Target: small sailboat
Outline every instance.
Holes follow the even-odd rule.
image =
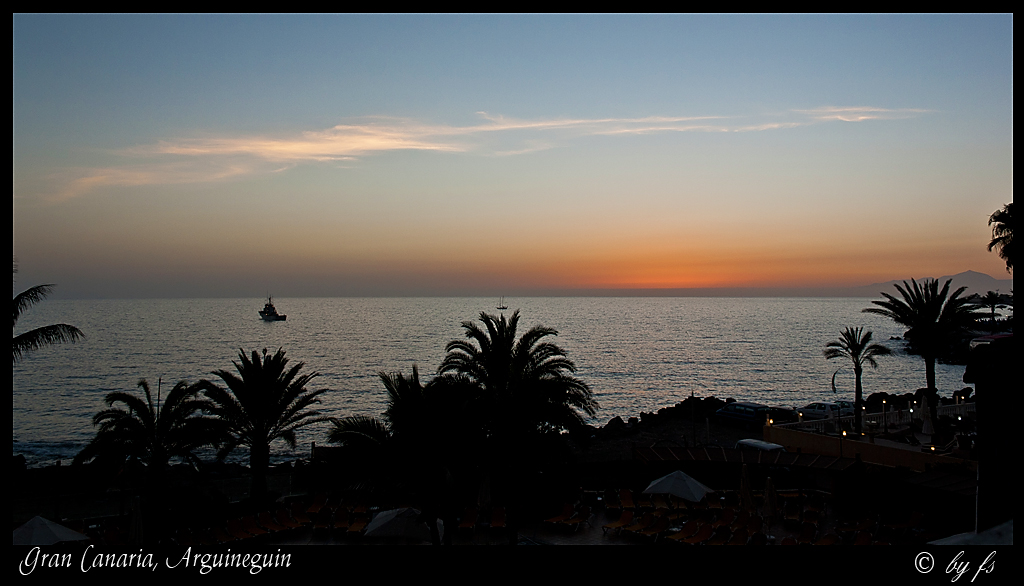
[[[508,309],[508,307],[505,303],[504,301],[504,297],[501,297],[498,305],[496,308],[499,310],[504,310]]]

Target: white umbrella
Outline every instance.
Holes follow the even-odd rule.
[[[402,508],[384,511],[375,516],[367,526],[364,535],[372,537],[399,537],[423,541],[431,541],[430,530],[426,523],[420,520],[420,511],[412,508]]]
[[[699,502],[709,493],[714,491],[681,471],[676,471],[652,482],[642,493],[647,494],[669,494],[691,502]]]
[[[90,537],[38,516],[13,531],[13,545],[52,545],[59,542],[85,540]]]

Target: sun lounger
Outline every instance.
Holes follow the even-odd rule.
[[[324,508],[319,512],[311,515],[312,523],[314,529],[329,529],[334,526],[333,518],[334,516],[328,509]]]
[[[768,541],[767,536],[762,532],[758,531],[753,533],[748,540],[747,545],[767,545]]]
[[[764,524],[764,520],[762,516],[758,515],[752,515],[748,521],[746,527],[749,533],[754,533],[762,531]]]
[[[709,540],[713,535],[713,527],[709,524],[703,524],[693,536],[681,540],[684,542],[691,544],[698,544]]]
[[[697,533],[701,525],[697,520],[691,520],[684,525],[680,531],[671,535],[667,536],[667,538],[677,541],[681,541],[687,538],[691,537]]]
[[[502,529],[506,528],[506,510],[502,505],[494,508],[491,518],[491,522],[490,525],[491,529]]]
[[[300,502],[296,502],[292,505],[290,513],[293,520],[301,525],[309,525],[313,523],[306,512],[307,506]]]
[[[227,533],[238,540],[243,540],[252,538],[253,534],[247,532],[239,519],[228,519],[226,526]]]
[[[210,532],[213,537],[219,544],[230,543],[239,540],[240,538],[228,532],[224,527],[215,526],[210,529]],[[248,533],[244,535],[248,538]]]
[[[838,535],[831,533],[824,535],[816,541],[815,540],[814,545],[835,545],[841,543],[841,539]]]
[[[622,528],[621,531],[628,532],[638,532],[645,529],[655,522],[655,517],[653,513],[646,513],[641,518],[641,519],[632,525]]]
[[[246,515],[240,519],[241,527],[248,533],[254,536],[266,535],[269,532],[259,526],[254,515]]]
[[[660,517],[649,527],[638,532],[638,534],[656,539],[658,535],[668,530],[669,528],[670,520],[666,517]]]
[[[589,519],[591,515],[591,508],[588,506],[584,506],[572,517],[562,522],[563,524],[572,527],[575,532],[584,523],[590,525]]]
[[[706,498],[708,508],[719,509],[723,507],[722,494],[716,491],[716,492],[707,493]]]
[[[745,529],[751,515],[748,511],[744,510],[737,513],[731,525],[731,528],[734,532],[741,528]]]
[[[633,498],[632,493],[629,489],[621,489],[619,495],[620,493],[620,500],[622,509],[632,509],[636,508],[634,502]]]
[[[708,542],[709,545],[724,545],[731,539],[732,535],[730,528],[725,524],[714,529],[714,532],[711,538]]]
[[[474,507],[467,507],[462,514],[458,529],[463,530],[474,531],[479,517],[479,511]]]
[[[817,531],[817,526],[812,523],[803,523],[800,534],[797,538],[797,542],[800,544],[812,543],[815,539]]]
[[[360,512],[352,521],[347,529],[347,533],[352,534],[361,534],[369,523],[370,521],[369,515]]]
[[[346,508],[340,508],[335,514],[333,528],[336,530],[347,531],[352,521],[351,514]]]
[[[574,505],[568,502],[563,508],[561,513],[557,515],[544,520],[545,523],[555,523],[553,524],[561,523],[566,520],[572,517],[574,513]]]
[[[856,536],[853,542],[853,545],[869,545],[872,543],[873,537],[871,533],[867,531],[860,531]]]
[[[281,532],[289,528],[277,522],[269,511],[265,511],[258,514],[257,520],[260,526],[270,532]]]
[[[654,508],[651,496],[642,494],[637,497],[636,502],[636,507],[640,509],[650,509]]]
[[[604,533],[606,533],[610,530],[614,530],[618,531],[632,523],[634,512],[628,509],[622,511],[619,520],[606,524],[602,528]]]
[[[722,526],[730,527],[736,518],[734,509],[723,509],[719,515],[717,520],[713,522],[712,526],[715,528]]]
[[[297,522],[292,519],[287,509],[282,508],[277,510],[275,517],[278,523],[292,529],[298,528],[302,526],[302,524]]]
[[[615,491],[611,489],[607,489],[604,493],[602,499],[605,509],[610,510],[617,509],[621,509],[622,507],[621,503]]]
[[[318,513],[327,503],[328,497],[326,493],[318,493],[314,498],[312,502],[306,509],[305,513]]]

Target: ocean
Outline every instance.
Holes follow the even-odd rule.
[[[240,350],[284,349],[292,363],[304,362],[303,372],[319,372],[308,388],[327,389],[319,409],[328,416],[381,415],[387,400],[377,372],[410,372],[415,363],[426,381],[442,361],[446,342],[463,336],[462,322],[477,319],[481,312],[498,314],[496,298],[274,298],[278,311],[288,316],[286,321],[264,323],[257,314],[265,300],[255,299],[44,300],[20,318],[16,333],[46,324],[71,323],[83,331],[87,339],[77,343],[44,348],[29,354],[13,369],[13,452],[24,455],[31,467],[69,460],[95,435],[91,417],[105,407],[103,396],[112,391],[135,391],[140,377],[167,390],[180,380],[216,379],[213,370],[231,370]],[[925,386],[924,360],[902,352],[904,328],[880,316],[860,312],[872,300],[857,298],[505,298],[507,315],[520,309],[520,332],[539,324],[559,331],[554,339],[577,365],[577,376],[590,385],[601,407],[592,423],[600,425],[618,415],[624,419],[672,405],[693,394],[797,407],[819,400],[854,399],[853,367],[841,359],[825,361],[821,351],[848,326],[873,330],[874,339],[897,352],[880,360],[879,369],[865,369],[864,396],[875,392],[904,393]],[[326,442],[327,425],[303,428],[296,451],[279,442],[272,447],[275,461],[308,455],[311,442]],[[963,387],[963,366],[937,364],[937,386],[944,397]],[[836,376],[837,396],[831,392],[832,374],[841,368]],[[243,448],[232,459],[245,460]]]

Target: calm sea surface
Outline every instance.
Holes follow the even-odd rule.
[[[262,299],[134,300],[46,300],[21,317],[16,333],[51,323],[71,323],[82,329],[88,339],[75,344],[45,348],[31,353],[13,370],[13,449],[35,466],[73,457],[93,436],[92,415],[104,408],[103,397],[112,390],[134,391],[139,378],[147,378],[154,391],[160,378],[166,390],[179,380],[211,379],[214,369],[232,370],[239,350],[284,349],[290,359],[319,374],[309,388],[328,389],[320,409],[329,416],[380,415],[387,399],[377,372],[409,372],[415,363],[426,380],[442,361],[446,342],[463,336],[461,322],[476,319],[481,312],[497,313],[494,298],[279,298],[274,301],[287,322],[263,322],[257,315]],[[838,367],[839,398],[853,399],[853,370],[842,360],[825,361],[821,350],[847,326],[863,326],[874,332],[874,339],[893,348],[898,354],[880,359],[880,368],[865,371],[865,395],[880,391],[902,393],[925,386],[924,361],[901,352],[903,342],[888,339],[903,334],[903,328],[879,316],[860,313],[871,304],[869,299],[835,298],[506,298],[510,311],[521,309],[520,332],[539,324],[559,330],[555,340],[578,366],[577,376],[590,385],[601,406],[594,423],[603,424],[616,415],[624,418],[675,404],[691,394],[798,407],[812,401],[833,399],[830,379]],[[273,447],[277,459],[307,454],[311,441],[325,442],[326,426],[304,428],[295,454],[282,443]],[[963,366],[937,365],[937,384],[943,397],[963,387]]]

